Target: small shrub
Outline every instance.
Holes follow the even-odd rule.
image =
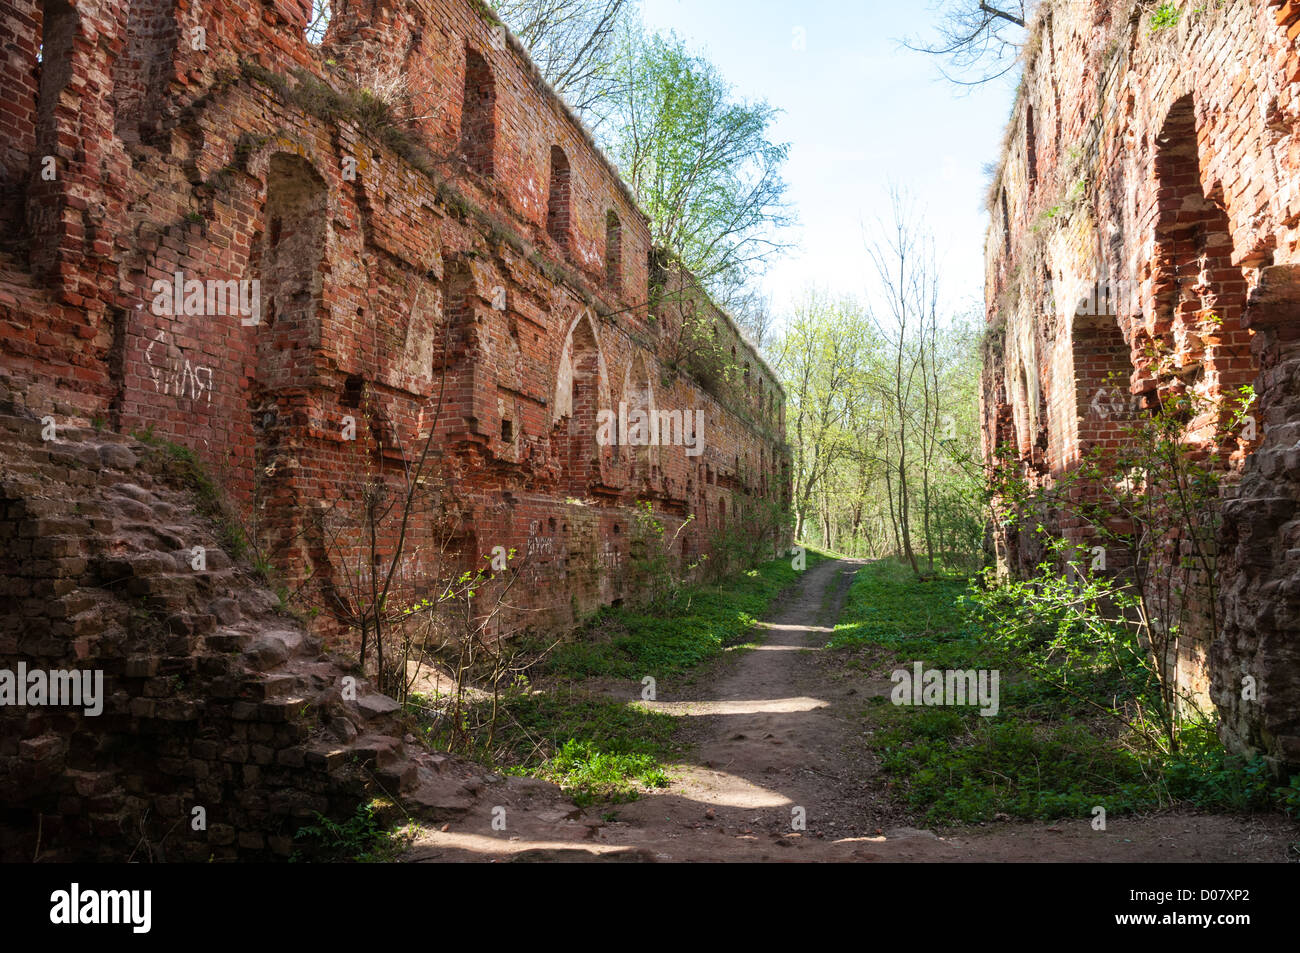
[[[389,860],[402,844],[379,820],[376,802],[364,802],[359,804],[353,816],[342,822],[336,822],[318,812],[314,815],[317,823],[300,828],[294,839],[301,841],[313,857],[328,861],[347,861],[366,862]],[[302,851],[297,851],[294,860],[302,860]]]
[[[1153,11],[1150,20],[1150,32],[1155,33],[1165,29],[1176,27],[1181,20],[1182,14],[1174,2],[1163,2]]]
[[[602,750],[592,742],[569,739],[560,748],[541,773],[562,786],[579,806],[605,802],[636,799],[638,793],[633,785],[638,784],[648,787],[665,787],[669,778],[652,754],[613,753]]]

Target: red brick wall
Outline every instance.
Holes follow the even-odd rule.
[[[0,11],[0,48],[7,52],[0,62],[0,199],[0,218],[7,241],[23,228],[25,195],[34,162],[37,106],[40,71],[37,55],[42,31],[42,5],[36,0],[13,0]]]
[[[755,515],[769,501],[788,501],[789,466],[777,378],[685,275],[652,271],[648,223],[614,170],[511,40],[466,0],[396,5],[340,2],[321,47],[303,39],[308,3],[195,5],[136,0],[104,14],[72,8],[67,50],[41,68],[67,71],[67,88],[40,112],[29,69],[2,74],[19,108],[0,119],[17,127],[9,152],[29,168],[47,139],[61,160],[57,180],[5,179],[6,196],[24,193],[29,244],[12,252],[0,308],[18,331],[0,344],[0,369],[57,389],[50,406],[194,447],[239,508],[248,533],[290,577],[342,591],[371,572],[355,529],[368,483],[396,491],[432,429],[433,465],[408,540],[403,582],[413,592],[450,567],[477,567],[496,545],[519,552],[512,600],[537,624],[559,622],[628,594],[636,501],[649,499],[672,533],[689,516],[696,516],[674,551],[696,554],[710,550],[722,507]],[[598,446],[595,415],[639,401],[656,409],[705,414],[704,450]],[[174,315],[164,286],[178,275],[208,287],[259,288],[257,318],[208,302]],[[734,366],[695,370],[677,342],[688,298]],[[552,148],[568,159],[566,244],[547,232]],[[387,90],[391,119],[356,108],[359,88]],[[619,282],[607,272],[610,212],[619,219]],[[492,106],[462,122],[468,60],[471,90]],[[0,28],[31,34],[33,12],[4,15]],[[381,548],[391,546],[397,530],[392,522],[380,529]],[[351,76],[328,64],[367,64]],[[466,157],[466,127],[478,152]]]
[[[1299,689],[1294,675],[1300,615],[1288,602],[1274,608],[1274,588],[1292,584],[1298,572],[1280,544],[1263,547],[1247,521],[1264,520],[1274,538],[1293,512],[1295,475],[1280,456],[1300,407],[1280,370],[1291,360],[1290,332],[1271,315],[1297,306],[1289,271],[1300,258],[1300,52],[1300,8],[1274,0],[1181,6],[1177,25],[1153,30],[1150,5],[1044,3],[1032,30],[1024,83],[1008,130],[1006,154],[991,192],[986,281],[990,338],[982,398],[985,452],[991,461],[1011,443],[1009,463],[1049,487],[1075,466],[1090,446],[1119,450],[1126,419],[1181,391],[1218,401],[1252,384],[1261,398],[1253,411],[1260,433],[1234,435],[1218,448],[1226,493],[1213,577],[1220,626],[1191,627],[1177,662],[1187,684],[1218,704],[1229,744],[1300,763]],[[999,530],[994,541],[1003,565],[1022,570],[1036,559],[1033,541]],[[1264,702],[1243,702],[1238,686],[1245,674],[1270,685]],[[1190,572],[1184,582],[1203,597],[1201,619],[1210,619],[1210,576]],[[1214,421],[1207,416],[1187,423],[1188,446],[1203,446]],[[1171,540],[1154,571],[1167,577],[1178,564],[1179,541]],[[1085,525],[1057,525],[1066,536],[1088,537]],[[1082,317],[1077,302],[1100,286],[1101,307],[1094,293]],[[1150,357],[1155,344],[1167,355],[1158,366]]]

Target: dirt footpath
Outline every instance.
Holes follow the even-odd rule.
[[[757,649],[735,650],[685,685],[659,684],[657,701],[640,704],[681,718],[690,760],[671,769],[672,783],[629,804],[577,808],[562,799],[551,784],[517,779],[499,780],[482,790],[472,811],[443,830],[422,829],[404,859],[410,861],[561,860],[710,861],[1285,861],[1300,829],[1281,815],[1246,817],[1175,814],[1110,819],[1105,832],[1092,831],[1087,818],[1057,822],[1010,822],[962,828],[939,835],[909,825],[907,815],[890,798],[873,756],[862,710],[870,695],[889,695],[890,682],[843,669],[824,648],[859,563],[839,559],[818,564],[777,601],[756,635]],[[628,684],[625,697],[639,700],[641,685]]]

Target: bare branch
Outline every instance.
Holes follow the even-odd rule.
[[[936,40],[924,43],[906,39],[901,42],[906,48],[935,56],[948,62],[938,69],[944,78],[958,85],[973,86],[991,82],[1010,73],[1016,66],[1027,35],[1026,28],[1035,0],[1022,0],[996,8],[984,0],[946,0],[936,7],[938,19]]]

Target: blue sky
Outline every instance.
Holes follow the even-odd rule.
[[[996,159],[1015,90],[1008,80],[966,91],[941,79],[932,58],[900,47],[902,37],[930,37],[935,17],[929,3],[919,0],[642,0],[642,18],[650,28],[674,31],[696,51],[706,54],[732,83],[738,96],[765,100],[783,110],[773,138],[792,144],[785,175],[800,227],[793,236],[800,247],[770,268],[764,282],[779,316],[811,284],[835,293],[863,295],[869,282],[863,231],[889,213],[888,189],[891,183],[909,191],[936,234],[950,308],[958,309],[982,298],[985,176],[982,166]]]

